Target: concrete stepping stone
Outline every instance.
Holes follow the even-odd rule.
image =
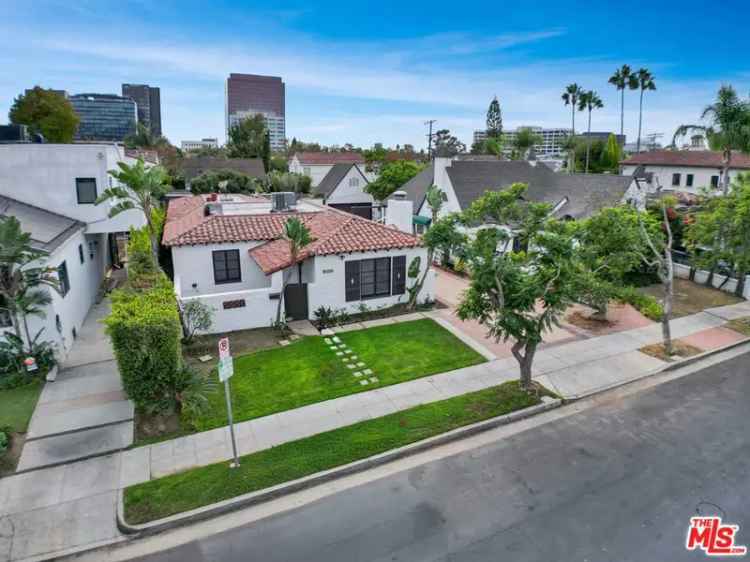
[[[290,341],[288,340],[279,340],[279,345],[284,346],[288,346],[290,343]]]
[[[344,353],[348,354],[352,354],[353,352],[353,351],[349,349],[345,349],[344,352]]]
[[[368,380],[372,383],[376,383],[380,381],[379,380],[378,377],[372,377]]]
[[[367,380],[363,379],[359,381],[362,386],[367,385],[370,383]]]
[[[360,361],[360,362],[357,363],[357,366],[360,367],[365,367],[366,365],[365,363]]]
[[[368,368],[366,370],[365,368],[363,372],[365,375],[369,375],[373,374],[373,373],[372,369]]]
[[[334,334],[333,330],[332,330],[329,328],[325,328],[320,331],[321,335],[326,336],[333,336]]]
[[[328,344],[328,345],[332,344],[332,340],[329,338],[324,338],[324,343]]]
[[[343,352],[339,352],[341,351],[337,352],[336,351],[336,356],[342,356],[344,355]]]
[[[198,357],[199,361],[203,363],[205,363],[211,361],[212,357],[213,356],[206,354],[208,355],[202,355]]]
[[[337,343],[341,343],[341,339],[337,336],[333,336],[332,339],[333,341]]]
[[[356,368],[357,367],[353,364],[349,363],[345,365],[350,369],[352,369],[352,370]]]
[[[353,373],[354,376],[359,378],[359,377],[363,376],[363,373],[359,371],[357,371]]]
[[[299,340],[301,336],[297,334],[293,334],[289,336],[289,340],[294,341]]]

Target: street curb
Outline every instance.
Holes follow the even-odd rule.
[[[335,479],[365,471],[451,442],[459,440],[560,407],[564,402],[560,399],[542,397],[542,403],[470,425],[452,430],[442,434],[361,460],[262,490],[250,493],[141,525],[131,525],[124,520],[124,489],[119,489],[117,498],[116,521],[118,529],[124,534],[139,537],[151,535],[192,523],[216,517],[234,511],[262,503],[317,486]]]
[[[613,389],[617,388],[666,372],[672,371],[698,362],[711,356],[745,345],[750,344],[750,337],[745,339],[731,343],[716,349],[703,352],[693,356],[671,362],[667,362],[663,365],[642,374],[626,380],[618,381],[612,384],[597,388],[586,393],[581,394],[571,395],[565,398],[566,403],[573,402],[594,396]]]

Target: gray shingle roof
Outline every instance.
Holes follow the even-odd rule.
[[[85,224],[72,218],[68,217],[0,195],[0,216],[14,216],[19,222],[23,231],[31,234],[31,245],[36,249],[49,253],[53,251],[80,229],[84,228]]]
[[[632,181],[632,177],[602,174],[572,174],[556,173],[546,166],[532,165],[527,161],[453,161],[447,171],[460,206],[463,210],[488,190],[504,189],[516,182],[528,184],[527,198],[532,201],[549,203],[555,205],[567,198],[568,202],[557,212],[561,216],[569,216],[573,218],[583,218],[604,207],[614,205],[621,201]]]
[[[315,189],[316,193],[323,196],[324,198],[328,198],[338,186],[352,167],[357,164],[351,163],[339,163],[332,166],[332,167]],[[365,185],[369,183],[362,173],[361,175],[365,181]]]
[[[425,197],[427,191],[434,181],[434,163],[432,162],[418,174],[401,187],[400,190],[406,192],[407,196],[406,198],[414,203],[414,213],[417,213]]]
[[[205,157],[190,157],[181,159],[180,168],[187,183],[204,172],[220,170],[230,170],[244,174],[255,178],[259,178],[265,176],[265,171],[262,160],[258,158],[229,158]]]

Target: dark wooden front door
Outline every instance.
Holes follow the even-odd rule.
[[[308,319],[308,310],[307,287],[306,283],[300,284],[292,283],[286,286],[284,297],[285,311],[287,320],[301,320]]]

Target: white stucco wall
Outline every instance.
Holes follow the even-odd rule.
[[[374,198],[369,194],[364,191],[367,181],[357,165],[351,167],[347,173],[336,188],[325,201],[326,204],[348,204],[352,203],[367,204],[374,204]],[[356,181],[356,185],[349,185],[352,180]]]
[[[54,251],[44,262],[46,266],[56,268],[64,261],[67,267],[70,289],[64,297],[52,289],[47,289],[52,297],[52,303],[48,306],[45,318],[29,316],[29,330],[32,339],[40,328],[45,328],[40,339],[53,342],[57,347],[59,356],[64,357],[73,343],[73,328],[79,335],[84,320],[96,298],[109,262],[107,236],[103,234],[93,235],[86,234],[81,230],[72,236],[61,246]],[[84,248],[84,263],[80,262],[78,247],[80,243]],[[56,330],[56,315],[60,317],[61,331]],[[12,331],[11,327],[0,331]]]
[[[88,232],[95,233],[127,231],[130,226],[141,227],[145,222],[141,213],[135,210],[128,211],[112,219],[107,218],[113,202],[108,202],[98,205],[77,203],[76,178],[96,178],[97,195],[102,194],[105,189],[117,182],[106,172],[116,169],[118,160],[132,164],[136,161],[124,156],[123,148],[105,144],[0,144],[0,194],[88,223]]]
[[[661,188],[698,194],[703,187],[711,188],[711,176],[719,176],[719,189],[721,186],[721,168],[665,166],[646,165],[644,167],[646,172],[655,174],[655,183],[658,179],[658,184]],[[630,165],[621,166],[623,175],[632,175],[638,166]],[[681,174],[679,186],[672,186],[672,175],[676,173]],[[686,185],[688,174],[693,174],[694,178],[692,188]],[[729,173],[731,182],[741,171],[730,169]]]
[[[445,195],[445,199],[437,217],[442,217],[448,214],[456,212],[461,212],[461,208],[446,169],[451,166],[451,159],[440,157],[434,159],[434,177],[433,184],[437,186]],[[432,211],[425,198],[416,214],[426,217],[431,218]]]

